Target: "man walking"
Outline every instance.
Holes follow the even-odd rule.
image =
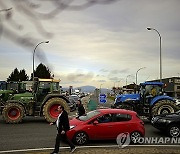
[[[63,106],[59,105],[58,108],[59,115],[56,121],[57,122],[51,123],[49,124],[52,125],[56,123],[57,129],[57,133],[55,147],[52,153],[50,154],[58,154],[59,150],[60,142],[60,140],[64,140],[70,147],[71,149],[71,153],[75,151],[76,147],[75,146],[67,137],[66,132],[70,129],[68,115],[66,111],[65,111]]]

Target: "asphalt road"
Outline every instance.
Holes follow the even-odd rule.
[[[5,124],[2,120],[2,116],[0,116],[0,151],[11,150],[27,149],[46,148],[53,148],[55,142],[56,130],[55,126],[51,126],[45,121],[43,117],[26,117],[23,122],[24,123],[18,124]],[[147,121],[145,121],[146,136],[153,137],[157,136],[158,137],[165,136],[161,132],[151,126],[151,124]],[[92,141],[87,144],[89,145],[94,145],[92,146],[99,145],[111,145],[116,144],[116,141]],[[67,146],[64,144],[62,144],[62,146]]]

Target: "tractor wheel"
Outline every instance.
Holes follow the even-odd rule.
[[[153,107],[151,111],[151,115],[153,118],[153,116],[162,114],[173,113],[177,111],[178,109],[176,105],[173,101],[169,100],[161,100],[157,102]]]
[[[43,108],[43,115],[45,118],[47,122],[55,122],[59,114],[57,110],[58,106],[60,105],[64,106],[64,109],[69,113],[70,110],[68,104],[64,99],[56,97],[57,98],[52,98],[48,100],[45,104]]]
[[[2,113],[3,119],[4,119],[6,123],[10,123],[13,124],[22,122],[22,120],[24,116],[25,113],[24,108],[21,104],[17,103],[9,103],[5,105],[3,110]]]

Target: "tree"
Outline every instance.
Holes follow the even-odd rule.
[[[40,63],[34,72],[34,77],[43,78],[50,79],[51,77],[51,73],[48,67],[47,68],[44,64]],[[32,73],[31,75],[31,81],[32,79]]]
[[[14,70],[7,79],[7,81],[27,81],[28,79],[28,77],[24,69],[19,71],[16,67]]]
[[[7,79],[7,81],[19,81],[19,76],[18,78],[19,74],[19,71],[16,67],[14,70]]]
[[[27,81],[29,78],[24,69],[22,70],[20,70],[19,75],[20,82],[21,81]]]

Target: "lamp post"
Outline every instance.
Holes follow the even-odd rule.
[[[100,95],[101,93],[101,86],[104,84],[100,84]]]
[[[138,81],[137,76],[138,72],[142,69],[147,68],[145,67],[141,67],[143,68],[139,68],[136,73],[136,86],[137,84],[137,79]]]
[[[43,43],[49,43],[49,41],[43,41],[39,43],[38,43],[34,49],[33,54],[33,83],[34,81],[34,60],[35,52],[38,46]]]
[[[147,30],[153,30],[157,32],[159,36],[160,44],[160,82],[162,82],[162,60],[161,47],[161,36],[158,30],[157,30],[153,28],[148,27]]]
[[[132,75],[128,75],[126,78],[126,90],[127,88],[127,78],[131,76]]]

